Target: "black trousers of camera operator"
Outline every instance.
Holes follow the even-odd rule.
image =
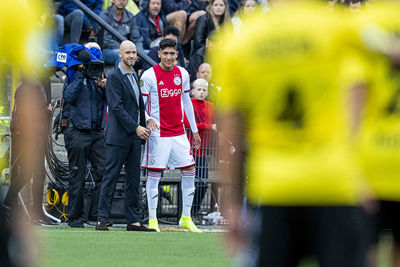
[[[83,222],[86,220],[84,212],[84,196],[85,178],[87,175],[87,169],[88,161],[90,162],[93,169],[91,174],[95,183],[95,186],[92,192],[91,204],[88,210],[87,219],[90,220],[97,220],[97,213],[100,187],[105,167],[105,159],[104,130],[78,130],[71,125],[64,130],[65,146],[67,150],[69,163],[69,169],[70,173],[69,178],[69,184],[68,193],[69,197],[68,204],[68,209],[69,225],[73,227],[82,227]],[[91,181],[90,176],[88,181]]]

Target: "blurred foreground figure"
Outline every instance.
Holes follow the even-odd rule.
[[[0,258],[1,266],[34,266],[36,261],[34,253],[37,249],[30,229],[23,210],[19,205],[18,194],[23,187],[32,181],[32,193],[33,205],[30,214],[31,223],[35,225],[52,225],[53,223],[42,213],[42,202],[45,178],[45,170],[44,161],[47,148],[48,128],[49,119],[51,115],[51,111],[47,107],[47,101],[43,87],[38,82],[31,80],[22,80],[15,93],[15,99],[11,122],[11,138],[12,142],[11,149],[11,183],[3,204],[0,208]]]
[[[369,4],[358,16],[365,42],[369,50],[379,53],[372,54],[367,52],[364,56],[369,63],[370,68],[368,68],[369,76],[368,90],[364,98],[363,118],[360,127],[360,135],[358,148],[360,161],[366,177],[379,201],[377,212],[372,217],[374,232],[372,247],[375,253],[383,230],[391,230],[393,238],[392,253],[392,266],[400,266],[400,182],[399,178],[400,168],[400,90],[400,63],[399,59],[400,51],[400,18],[399,14],[400,6],[400,1],[381,1]],[[376,255],[372,255],[372,266],[376,265]]]
[[[32,181],[32,193],[33,205],[30,214],[31,223],[37,225],[53,225],[52,221],[45,216],[42,211],[42,202],[45,178],[45,170],[44,161],[47,148],[47,142],[51,112],[48,108],[44,89],[39,83],[33,80],[23,79],[16,90],[14,98],[15,98],[11,122],[11,183],[4,202],[0,207],[0,258],[1,266],[35,266],[37,248],[28,223],[23,210],[19,205],[18,194],[23,187]]]
[[[245,31],[235,37],[228,30],[221,36],[226,51],[211,56],[217,82],[222,88],[219,104],[220,124],[225,137],[233,147],[223,149],[223,161],[230,163],[221,173],[232,185],[232,194],[224,211],[230,219],[229,243],[237,253],[244,254],[238,260],[238,266],[296,266],[305,255],[314,255],[321,266],[348,266],[361,267],[366,265],[367,240],[360,201],[368,193],[359,177],[351,147],[354,128],[358,121],[357,95],[362,65],[351,49],[354,36],[352,29],[341,14],[332,13],[325,7],[303,1],[281,1],[268,16],[264,14],[255,15],[251,18],[242,18]],[[250,203],[255,206],[260,203],[260,217],[245,228],[240,221],[242,185],[238,185],[245,168],[248,176],[247,192]],[[244,253],[244,238],[250,238],[252,243],[248,253]],[[238,155],[245,154],[247,149],[246,167]]]
[[[32,190],[33,202],[31,218],[35,224],[45,224],[49,221],[43,213],[42,209],[43,191],[46,174],[44,161],[47,150],[47,146],[51,113],[47,106],[47,100],[45,92],[41,84],[35,81],[23,80],[19,85],[15,93],[14,99],[15,99],[11,122],[11,141],[12,139],[11,154],[11,184],[3,204],[14,212],[18,207],[18,194],[22,188],[32,180]]]
[[[39,74],[44,63],[40,56],[39,47],[44,47],[44,44],[47,40],[43,37],[47,28],[39,23],[46,8],[44,1],[36,0],[22,1],[24,0],[18,0],[14,1],[2,1],[0,12],[0,31],[3,36],[7,36],[7,38],[2,38],[0,44],[0,76],[2,80],[10,72],[4,72],[3,65],[6,69],[13,68],[13,77],[18,77],[18,71],[28,74],[35,72]],[[31,232],[31,228],[22,222],[19,212],[12,212],[1,204],[0,209],[0,265],[5,267],[12,266],[36,266],[35,252],[37,252]],[[34,127],[33,122],[28,122],[27,127]],[[34,160],[27,160],[28,166]],[[29,150],[35,153],[35,148]],[[0,90],[7,90],[7,88],[0,88]],[[33,117],[38,114],[32,114]]]
[[[34,241],[33,235],[30,228],[21,220],[16,221],[12,224],[8,221],[9,215],[7,209],[0,205],[0,261],[2,267],[23,267],[36,266],[36,253],[38,249]],[[24,216],[18,212],[13,214],[14,218],[18,218]]]

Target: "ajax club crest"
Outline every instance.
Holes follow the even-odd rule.
[[[175,77],[174,80],[174,84],[176,85],[180,85],[181,83],[181,78],[179,77]]]

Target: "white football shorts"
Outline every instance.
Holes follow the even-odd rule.
[[[145,151],[143,157],[142,164],[142,168],[152,169],[163,170],[167,168],[174,169],[184,168],[192,166],[195,164],[191,151],[190,144],[185,133],[183,135],[171,137],[150,136],[149,140],[145,143]]]

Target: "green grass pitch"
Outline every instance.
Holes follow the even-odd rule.
[[[54,266],[61,267],[65,266],[72,267],[84,266],[87,267],[94,266],[98,267],[105,266],[109,267],[116,266],[120,267],[129,266],[159,266],[166,267],[170,266],[179,267],[199,266],[206,267],[230,266],[231,262],[225,249],[222,241],[223,233],[217,233],[163,232],[158,233],[126,232],[125,229],[113,229],[108,232],[103,232],[95,231],[93,227],[81,229],[73,229],[66,227],[38,227],[40,251],[40,266],[47,267]]]
[[[127,232],[123,229],[113,229],[108,232],[95,231],[93,227],[87,227],[83,229],[73,229],[65,227],[37,227],[40,249],[40,267],[83,267],[113,267],[136,266],[167,267],[171,266],[176,267],[226,267],[231,266],[232,260],[228,257],[228,253],[224,246],[222,233],[205,232],[200,234],[196,233],[168,231],[157,233]],[[384,234],[381,238],[378,254],[378,267],[390,266],[390,244],[392,240],[390,235]],[[300,263],[298,267],[317,267],[316,259],[306,258]]]

